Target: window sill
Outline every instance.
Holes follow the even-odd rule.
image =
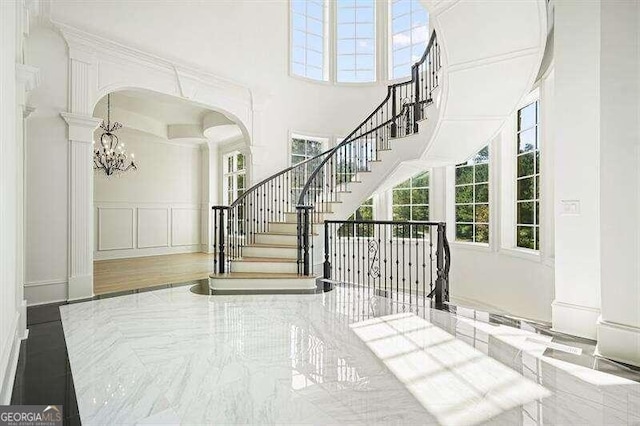
[[[539,251],[534,251],[532,250],[513,247],[514,248],[502,248],[498,251],[502,254],[520,258],[526,260],[541,263],[543,259]]]
[[[456,248],[485,252],[492,252],[491,247],[489,244],[473,242],[454,241],[450,242],[450,246]]]

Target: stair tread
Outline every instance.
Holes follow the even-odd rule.
[[[216,279],[316,279],[316,276],[302,276],[295,273],[262,273],[252,272],[254,273],[246,272],[230,272],[222,275],[216,274],[211,274],[210,277]]]
[[[297,263],[297,259],[285,258],[278,258],[258,257],[244,257],[237,259],[232,259],[231,262],[266,262],[287,263]]]

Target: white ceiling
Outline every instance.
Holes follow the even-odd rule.
[[[224,142],[241,137],[243,133],[238,126],[224,115],[200,106],[186,99],[140,90],[127,90],[111,93],[111,100],[112,120],[122,122],[124,126],[163,137],[173,141],[178,141],[184,139],[191,143],[195,140],[220,142]],[[107,101],[106,95],[97,104],[94,110],[94,116],[106,119]]]
[[[111,105],[112,109],[122,109],[146,116],[166,125],[177,124],[194,124],[201,125],[204,116],[212,111],[197,105],[187,100],[162,94],[145,91],[126,90],[117,92],[111,94]],[[106,106],[107,98],[105,97],[98,102],[95,112],[106,111]]]

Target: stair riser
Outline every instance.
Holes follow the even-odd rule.
[[[297,235],[297,223],[287,223],[284,222],[280,223],[271,223],[269,226],[269,231],[276,233],[285,233],[291,235]],[[317,233],[321,227],[321,225],[313,225],[312,227],[314,233]]]
[[[291,245],[297,245],[297,235],[280,235],[260,234],[256,234],[256,244],[272,244],[276,245],[280,244]]]
[[[265,278],[253,279],[249,278],[245,279],[218,279],[211,277],[209,279],[209,285],[212,290],[235,290],[239,291],[246,290],[314,290],[316,287],[316,278],[285,279],[271,279]]]
[[[285,213],[285,221],[288,223],[297,223],[297,215],[294,213]],[[331,215],[328,213],[322,213],[316,218],[315,223],[323,223],[325,219],[326,220],[329,219]],[[314,215],[315,217],[315,212]]]
[[[296,263],[280,262],[231,262],[231,272],[238,272],[261,273],[296,273],[298,272]]]
[[[297,259],[297,248],[259,247],[252,246],[248,246],[243,249],[243,256],[248,257],[261,257],[270,258],[293,259]]]

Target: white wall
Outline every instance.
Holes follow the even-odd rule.
[[[65,41],[54,29],[42,26],[34,26],[25,47],[26,62],[41,69],[41,85],[31,92],[30,101],[36,108],[27,121],[26,162],[26,219],[25,294],[30,304],[66,300],[67,296],[68,210],[68,151],[67,126],[59,112],[67,110],[68,84],[68,66]]]
[[[203,189],[202,151],[199,145],[172,143],[157,136],[124,127],[118,131],[120,142],[125,143],[128,153],[135,153],[138,170],[111,177],[97,171],[94,176],[95,236],[95,260],[200,251],[201,237],[201,208]],[[96,131],[95,137],[98,141],[101,131]]]
[[[601,5],[601,32],[600,95],[600,178],[601,260],[601,316],[598,322],[598,351],[604,356],[640,366],[640,224],[640,149],[640,9],[635,1],[623,1],[614,3],[603,1]]]
[[[22,249],[22,243],[18,239],[18,229],[22,229],[22,218],[17,216],[22,202],[19,198],[18,164],[21,160],[18,146],[21,140],[17,132],[22,132],[23,112],[17,91],[17,81],[16,66],[22,63],[22,21],[24,12],[22,3],[14,2],[1,2],[0,7],[0,237],[0,404],[8,404],[10,400],[20,345],[20,339],[25,335],[26,313],[23,309],[21,282],[17,252]]]

